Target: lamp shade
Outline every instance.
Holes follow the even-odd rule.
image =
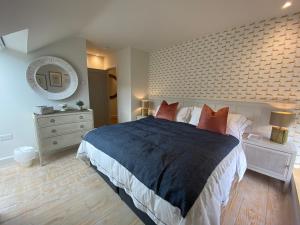
[[[272,111],[271,114],[270,120],[269,124],[275,126],[282,127],[286,127],[286,128],[290,126],[290,125],[293,121],[295,117],[295,113],[289,112]]]

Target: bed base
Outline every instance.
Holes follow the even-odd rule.
[[[118,194],[122,201],[124,201],[127,205],[140,219],[145,225],[155,225],[155,224],[151,218],[144,212],[135,207],[135,206],[131,197],[126,193],[124,189],[117,187],[110,181],[108,177],[99,171],[98,171],[96,167],[91,164],[92,167],[103,179],[113,190],[114,192]],[[238,183],[238,179],[236,176],[235,179],[233,181],[230,193],[230,196],[228,204],[230,204],[230,202],[232,199],[232,197],[237,190]],[[221,210],[221,221],[223,217],[225,212],[226,212],[226,206],[223,206]]]
[[[117,187],[110,181],[108,177],[99,171],[97,169],[95,166],[91,165],[92,167],[103,179],[113,190],[114,192],[118,194],[122,201],[126,203],[126,204],[139,218],[145,225],[155,225],[155,224],[151,218],[145,213],[137,208],[135,206],[133,202],[131,197],[126,193],[124,189]]]

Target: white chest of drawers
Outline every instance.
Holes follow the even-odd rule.
[[[265,138],[255,140],[255,139],[250,140],[245,138],[243,141],[243,145],[245,152],[247,160],[247,165],[248,169],[264,174],[283,181],[288,185],[289,181],[290,182],[295,160],[297,150],[296,152],[295,146],[291,142],[283,145],[272,142]]]
[[[55,113],[46,115],[39,115],[35,114],[33,115],[35,127],[36,135],[37,147],[38,145],[40,164],[43,165],[44,163],[44,157],[49,154],[53,153],[59,150],[67,149],[69,147],[79,144],[84,134],[92,129],[93,129],[93,115],[92,110],[85,110],[87,111],[64,112]]]

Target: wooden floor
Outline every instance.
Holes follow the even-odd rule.
[[[0,167],[0,224],[11,225],[90,225],[94,224],[101,225],[134,225],[143,224],[119,198],[99,176],[94,170],[81,161],[75,159],[75,155],[74,151],[57,154],[57,159],[42,168],[37,164],[30,168],[21,168],[15,165]],[[222,225],[293,225],[289,222],[291,208],[288,196],[281,192],[281,183],[270,178],[251,172],[247,172],[243,180],[231,194],[231,199],[222,215]]]

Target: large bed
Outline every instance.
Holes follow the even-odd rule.
[[[76,157],[83,158],[88,158],[90,162],[118,194],[122,194],[121,198],[129,205],[146,224],[181,225],[220,225],[221,205],[226,205],[234,178],[241,181],[246,169],[246,162],[244,153],[239,139],[231,135],[223,135],[195,128],[192,124],[159,119],[151,116],[141,120],[98,128],[89,132],[81,143]]]

